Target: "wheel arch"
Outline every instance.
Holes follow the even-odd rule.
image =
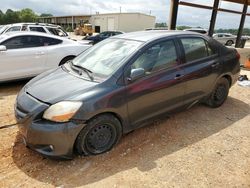
[[[60,66],[65,63],[66,60],[71,59],[73,59],[77,56],[73,55],[69,55],[65,57],[60,61],[59,66]]]
[[[117,113],[110,111],[105,111],[107,112],[102,112],[98,113],[91,117],[85,122],[87,122],[97,117],[97,116],[106,115],[112,115],[119,120],[119,121],[121,125],[122,131],[122,135],[124,131],[124,121],[121,116]]]
[[[230,88],[232,85],[232,77],[228,74],[223,75],[221,78],[226,78],[228,80]]]

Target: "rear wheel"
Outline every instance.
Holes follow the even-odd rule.
[[[226,42],[227,47],[228,46],[231,46],[235,43],[231,40],[230,40]]]
[[[91,120],[87,123],[86,127],[84,127],[78,136],[76,140],[76,148],[79,154],[86,155],[84,156],[91,155],[95,155],[103,153],[108,151],[112,149],[112,148],[120,139],[122,134],[122,130],[120,121],[115,117],[113,115],[105,114],[106,115],[101,115]]]
[[[229,81],[225,78],[221,78],[217,83],[212,93],[208,99],[206,103],[209,106],[213,108],[215,108],[219,107],[224,103],[227,98],[229,91]]]

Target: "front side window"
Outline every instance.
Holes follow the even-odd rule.
[[[94,76],[98,76],[102,78],[106,78],[110,76],[120,67],[125,63],[126,58],[127,58],[137,50],[142,43],[143,42],[121,39],[107,39],[97,44],[90,48],[73,60],[73,64],[84,67],[92,71],[94,75]]]
[[[207,46],[204,39],[200,38],[185,38],[181,39],[182,44],[184,48],[186,58],[186,62],[189,62],[201,59],[210,55],[211,52],[208,52]]]
[[[10,28],[5,32],[9,32],[20,31],[21,30],[21,26],[14,26]]]
[[[169,40],[171,41],[162,42],[153,46],[146,50],[143,54],[139,56],[136,61],[132,64],[131,69],[143,68],[144,69],[146,74],[150,74],[157,71],[173,67],[178,64],[177,63],[177,55],[176,48],[174,42],[175,41]]]

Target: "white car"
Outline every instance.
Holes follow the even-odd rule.
[[[74,58],[91,46],[92,45],[85,45],[73,40],[52,35],[45,34],[36,32],[18,32],[16,33],[13,32],[0,35],[0,82],[19,79],[33,77],[49,69],[51,69],[61,65]]]
[[[189,31],[198,33],[206,35],[208,35],[208,30],[201,28],[190,28],[188,29],[183,30],[185,31]]]
[[[69,38],[69,37],[66,31],[61,27],[57,25],[52,24],[40,23],[17,23],[15,24],[11,24],[5,25],[1,27],[0,28],[0,34],[2,34],[10,32],[25,31],[32,31],[44,33],[51,34],[63,37],[65,37]]]
[[[236,40],[237,36],[235,35],[233,35],[229,33],[217,33],[213,35],[213,38],[219,42],[227,46],[231,46],[236,43]]]

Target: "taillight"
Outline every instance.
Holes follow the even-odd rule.
[[[241,57],[238,51],[236,51],[236,55],[237,59],[241,59],[239,58]]]

